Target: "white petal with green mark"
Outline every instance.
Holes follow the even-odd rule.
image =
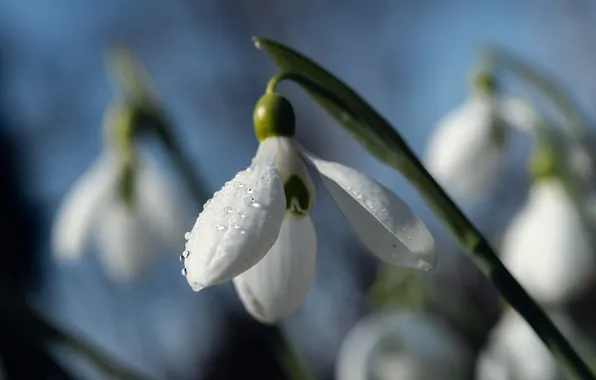
[[[296,216],[288,213],[283,222],[278,239],[270,250],[260,262],[250,269],[233,280],[239,296],[249,313],[256,319],[264,323],[274,323],[291,316],[302,304],[313,284],[316,272],[317,240],[315,229],[309,216]]]
[[[190,233],[186,248],[184,266],[187,279],[193,290],[198,291],[204,287],[213,285],[227,281],[250,268],[261,260],[277,239],[286,208],[283,184],[274,163],[279,144],[273,139],[266,139],[260,145],[251,167],[240,172],[210,199],[205,205]]]
[[[321,175],[322,181],[341,211],[364,244],[380,259],[390,264],[423,270],[431,270],[437,265],[437,254],[433,238],[427,228],[404,202],[378,182],[353,169],[337,163],[326,161],[316,157],[302,149],[302,154],[315,166]]]

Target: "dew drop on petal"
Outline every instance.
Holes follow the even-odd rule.
[[[187,270],[186,268],[182,268],[181,273],[182,275],[186,277],[187,275]]]
[[[184,236],[185,240],[189,240],[191,235],[191,234],[190,232],[186,232]]]
[[[246,197],[244,201],[246,205],[251,206],[252,206],[255,201],[255,198],[251,196],[247,196],[249,197]]]
[[[237,188],[241,188],[245,187],[245,184],[244,183],[240,181],[236,181],[234,184],[235,187]]]
[[[193,291],[197,292],[205,288],[201,283],[197,282],[193,282],[191,285],[191,287],[193,290]]]
[[[229,206],[227,206],[224,208],[224,212],[228,213],[226,214],[231,214],[233,212],[233,208]]]
[[[191,253],[190,252],[189,250],[184,250],[181,256],[185,259],[189,257]]]

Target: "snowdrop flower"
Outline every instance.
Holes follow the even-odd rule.
[[[309,213],[315,202],[315,189],[305,164],[311,164],[320,174],[323,184],[364,244],[378,257],[391,264],[424,270],[432,270],[437,261],[433,238],[425,227],[404,202],[376,181],[353,169],[337,163],[323,160],[301,148],[294,140],[294,113],[289,102],[277,94],[269,93],[260,100],[255,110],[255,128],[260,145],[250,167],[241,171],[206,203],[193,228],[187,235],[186,249],[183,254],[185,275],[190,285],[195,291],[233,279],[238,294],[249,313],[263,323],[273,323],[291,316],[303,302],[312,285],[316,270],[317,236]]]
[[[431,315],[418,312],[399,310],[388,310],[365,317],[347,334],[341,346],[336,364],[336,379],[341,380],[391,380],[395,379],[409,380],[463,379],[471,364],[470,353],[459,337],[439,320]]]
[[[486,348],[480,354],[476,369],[476,379],[481,380],[562,380],[563,378],[558,365],[548,349],[525,320],[515,311],[509,309],[491,332]],[[551,314],[550,316],[558,327],[562,329],[566,336],[577,342],[578,334],[574,329],[573,323],[563,314]]]
[[[78,179],[67,194],[58,211],[52,231],[52,244],[57,259],[61,261],[72,261],[80,258],[91,242],[98,248],[100,259],[109,275],[116,281],[132,280],[151,265],[154,253],[161,242],[177,247],[179,232],[185,230],[181,210],[174,193],[168,186],[155,164],[134,152],[134,169],[129,175],[131,194],[129,202],[124,198],[122,185],[126,184],[124,171],[129,167],[123,165],[123,157],[118,147],[108,146],[91,168]],[[131,125],[119,123],[127,118],[126,110],[116,109],[108,113],[106,126],[114,128],[117,134]]]
[[[593,279],[594,262],[590,248],[589,236],[583,224],[577,209],[560,181],[550,176],[536,182],[531,189],[527,203],[523,209],[513,220],[504,237],[502,249],[502,259],[505,265],[528,292],[542,304],[560,304],[568,301],[586,288]]]
[[[428,142],[425,162],[429,171],[438,182],[456,196],[465,199],[477,199],[495,184],[504,163],[506,146],[511,125],[528,127],[534,121],[534,113],[524,103],[513,98],[499,99],[495,93],[493,78],[485,74],[476,76],[477,87],[465,103],[443,118]]]

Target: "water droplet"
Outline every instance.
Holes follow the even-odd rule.
[[[193,291],[197,292],[205,288],[201,283],[197,282],[193,282],[191,285],[191,287],[193,290]]]
[[[239,229],[240,227],[240,225],[236,223],[234,224],[233,225],[234,230],[235,229]]]
[[[245,193],[248,194],[253,194],[254,192],[255,191],[251,188],[246,188]]]
[[[363,195],[362,194],[358,194],[356,197],[356,199],[361,200],[363,199]]]
[[[189,240],[191,235],[191,234],[190,232],[186,232],[184,236],[185,240]]]
[[[260,208],[261,206],[261,204],[257,202],[253,202],[250,206],[256,208]]]
[[[222,231],[228,228],[228,227],[224,226],[226,225],[220,224],[215,224],[214,222],[213,226],[216,230],[221,231]]]
[[[262,180],[267,184],[270,184],[271,182],[270,178],[266,176],[262,176],[261,179]]]
[[[235,187],[237,188],[241,188],[245,187],[245,184],[240,181],[236,181],[234,184]]]
[[[240,230],[240,234],[244,234],[247,232],[244,230]]]
[[[182,275],[186,277],[187,275],[187,270],[186,268],[182,268],[181,273]]]
[[[255,198],[251,196],[247,196],[249,197],[246,197],[244,201],[246,205],[251,206],[255,203]]]
[[[229,214],[231,214],[233,212],[233,208],[229,206],[226,206],[224,209],[225,212]]]
[[[186,258],[190,257],[191,252],[189,250],[185,250],[185,252],[184,250],[181,256],[186,259]]]
[[[184,262],[185,258],[182,254],[181,256],[180,254],[179,259],[181,262]]]

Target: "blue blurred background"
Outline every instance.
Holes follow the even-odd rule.
[[[3,139],[3,166],[11,162],[16,170],[1,179],[7,188],[20,183],[14,197],[22,202],[4,200],[18,216],[29,215],[28,223],[19,224],[7,212],[3,212],[6,245],[0,265],[20,283],[34,291],[31,299],[59,325],[79,332],[128,365],[163,379],[225,379],[240,374],[265,378],[280,378],[267,337],[270,331],[249,319],[229,284],[194,294],[180,273],[179,252],[166,252],[149,274],[136,282],[122,286],[111,284],[92,253],[70,267],[55,264],[50,254],[49,233],[53,217],[67,190],[100,153],[102,115],[117,93],[105,67],[105,52],[115,44],[127,44],[144,64],[172,118],[186,153],[196,160],[198,170],[213,191],[249,163],[258,145],[252,130],[252,109],[276,69],[266,56],[252,46],[252,35],[274,38],[303,52],[342,78],[382,113],[400,132],[418,155],[423,155],[427,138],[441,117],[463,101],[480,46],[487,42],[496,42],[550,72],[573,91],[581,105],[590,112],[596,99],[596,47],[593,39],[596,5],[589,1],[521,0],[475,1],[458,0],[386,1],[236,1],[128,0],[80,1],[6,0],[0,3],[0,116]],[[301,311],[283,326],[320,378],[331,379],[340,339],[367,309],[367,290],[374,278],[377,261],[353,238],[344,221],[320,186],[313,217],[319,233],[319,272],[315,287]],[[451,282],[455,269],[470,272],[453,285],[480,304],[489,325],[496,317],[496,299],[493,290],[471,266],[425,204],[400,176],[371,157],[293,85],[282,85],[282,90],[293,102],[297,114],[298,140],[321,156],[353,166],[380,180],[406,200],[437,236],[442,261],[431,277]],[[476,223],[492,237],[497,236],[523,199],[524,176],[512,169],[512,174],[487,202],[475,206],[463,205]],[[194,204],[180,183],[180,196],[187,198],[189,229],[202,205]],[[84,362],[74,365],[86,379],[102,377]],[[513,160],[510,165],[514,169],[522,164]]]

